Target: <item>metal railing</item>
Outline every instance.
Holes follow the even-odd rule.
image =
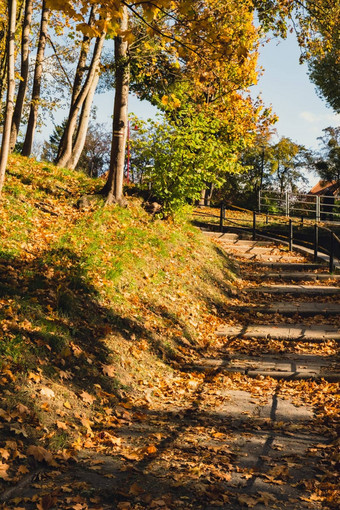
[[[340,200],[337,196],[306,194],[286,192],[282,193],[276,191],[264,190],[260,190],[258,194],[258,211],[273,214],[281,214],[287,217],[303,217],[313,219],[316,221],[340,221]]]
[[[288,244],[289,251],[292,251],[294,246],[309,247],[311,254],[312,252],[315,263],[320,255],[328,255],[329,264],[328,265],[330,274],[335,270],[335,260],[339,261],[336,257],[336,251],[340,254],[340,238],[329,228],[319,224],[318,222],[313,223],[310,220],[308,225],[313,226],[314,230],[312,242],[304,240],[302,244],[301,240],[296,238],[295,234],[296,228],[295,224],[300,228],[304,225],[303,221],[285,217],[281,218],[275,215],[271,215],[267,213],[264,215],[257,212],[234,206],[227,205],[241,212],[248,213],[248,219],[234,219],[227,218],[225,213],[226,208],[223,202],[220,207],[219,230],[222,232],[226,231],[224,227],[226,222],[235,228],[247,231],[252,234],[252,239],[255,241],[257,237],[272,239]],[[287,235],[259,230],[259,224],[258,217],[263,216],[262,224],[269,225],[269,218],[275,218],[275,224],[287,225],[288,229]],[[328,247],[320,244],[320,231],[327,232],[328,240]],[[251,226],[249,220],[249,214],[252,219]],[[336,250],[336,245],[339,248]]]

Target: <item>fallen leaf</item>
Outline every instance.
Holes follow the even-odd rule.
[[[83,391],[80,395],[80,396],[84,402],[90,404],[90,405],[97,399],[85,391]]]
[[[0,479],[7,480],[9,480],[10,479],[8,474],[7,471],[8,470],[10,466],[7,464],[3,464],[5,463],[0,462]]]
[[[46,397],[49,398],[54,398],[55,396],[55,394],[53,390],[47,387],[42,387],[40,391],[41,395]]]
[[[114,377],[115,375],[115,367],[112,365],[102,365],[102,370],[104,375],[106,375],[110,377]]]
[[[68,428],[65,422],[62,422],[57,420],[56,422],[57,428],[64,430],[67,430]]]
[[[21,474],[23,475],[29,473],[29,469],[25,466],[24,465],[20,465],[17,471],[17,474]]]
[[[32,382],[39,383],[41,380],[41,376],[38,374],[31,372],[30,374],[29,372],[28,379],[34,381]]]
[[[72,409],[72,408],[71,404],[67,401],[66,400],[63,404],[65,408],[70,409],[68,410]]]
[[[51,465],[56,465],[56,463],[53,458],[51,452],[40,446],[30,445],[27,450],[27,454],[32,456],[39,462],[40,462],[44,461]]]
[[[0,449],[0,455],[3,459],[8,460],[9,456],[10,458],[10,453],[7,449],[1,448]]]
[[[238,496],[238,501],[241,505],[245,505],[244,504],[248,507],[253,507],[257,504],[258,500],[253,497],[246,494],[242,494]]]
[[[56,497],[48,494],[47,494],[43,496],[37,504],[37,510],[48,510],[54,506],[55,506],[57,499]]]

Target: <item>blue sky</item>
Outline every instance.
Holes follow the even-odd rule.
[[[294,35],[290,35],[287,40],[278,42],[273,40],[261,49],[259,63],[265,70],[257,85],[254,89],[262,92],[262,98],[266,104],[272,104],[273,110],[279,117],[279,121],[275,126],[279,136],[286,136],[298,143],[314,149],[318,147],[317,137],[322,136],[322,128],[339,125],[340,116],[335,114],[333,110],[327,107],[326,102],[318,97],[314,85],[309,81],[306,64],[300,65],[299,60],[300,51]]]

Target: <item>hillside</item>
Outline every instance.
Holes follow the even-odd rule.
[[[144,211],[138,198],[128,198],[128,208],[96,206],[83,209],[76,208],[77,200],[85,193],[90,193],[103,184],[84,175],[13,155],[10,161],[0,208],[0,304],[1,340],[0,346],[1,428],[0,492],[32,480],[41,464],[60,469],[64,462],[72,461],[83,448],[103,449],[105,445],[114,445],[115,434],[107,431],[108,421],[116,425],[136,402],[147,408],[149,400],[157,397],[157,392],[168,392],[170,398],[180,391],[182,382],[192,377],[176,370],[191,362],[198,352],[208,349],[220,320],[217,311],[231,291],[233,275],[226,257],[182,217],[171,223],[155,219]],[[24,503],[16,501],[6,508],[50,508],[54,505],[33,496]],[[58,508],[89,508],[84,506],[67,506],[64,501]]]

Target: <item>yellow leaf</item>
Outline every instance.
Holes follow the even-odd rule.
[[[161,100],[162,104],[166,106],[167,105],[169,101],[169,97],[166,95],[164,95]]]
[[[63,404],[65,408],[70,409],[72,408],[71,404],[67,401],[66,400]]]

